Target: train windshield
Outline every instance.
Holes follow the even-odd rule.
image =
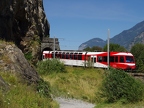
[[[126,62],[129,63],[133,63],[134,61],[133,56],[126,56]]]

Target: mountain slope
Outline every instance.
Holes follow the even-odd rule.
[[[113,43],[118,44],[125,47],[125,48],[129,50],[132,46],[133,45],[136,43],[144,43],[144,37],[143,39],[144,35],[144,21],[141,22],[137,24],[131,28],[127,30],[122,31],[122,32],[110,39],[110,43]],[[90,47],[96,46],[103,47],[106,43],[107,42],[99,38],[95,38],[93,39],[92,39],[88,41],[83,43],[79,46],[79,50],[81,50],[89,46]]]
[[[141,22],[137,24],[133,27],[128,30],[126,30],[117,35],[112,38],[111,37],[111,41],[110,39],[111,43],[116,43],[120,45],[126,47],[124,48],[128,49],[130,44],[134,41],[135,37],[136,37],[142,33],[143,31],[144,33],[144,21]]]
[[[96,46],[102,47],[107,43],[105,41],[99,38],[95,38],[88,40],[88,41],[83,43],[79,46],[79,50],[82,50],[87,47],[91,47]]]

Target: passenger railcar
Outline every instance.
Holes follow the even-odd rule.
[[[107,52],[86,52],[70,51],[43,51],[43,59],[46,59],[59,58],[61,62],[62,62],[66,65],[75,66],[80,66],[89,67],[89,66],[93,67],[104,68],[108,68],[107,55],[108,55]],[[134,58],[132,54],[127,52],[109,52],[109,66],[113,68],[127,70],[134,70],[136,68],[135,63],[135,62]]]

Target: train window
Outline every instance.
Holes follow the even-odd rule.
[[[62,58],[62,54],[59,54],[59,57]]]
[[[61,58],[61,52],[58,53],[58,58]]]
[[[104,62],[107,62],[107,56],[104,56],[103,59]]]
[[[115,56],[115,62],[118,62],[118,56]]]
[[[120,62],[124,63],[122,62],[124,62],[124,57],[122,56],[120,56]]]
[[[77,60],[77,53],[74,53],[74,59]]]
[[[57,53],[59,52],[55,52],[55,57],[58,58],[58,54]]]
[[[65,53],[62,53],[62,59],[65,59]]]
[[[102,62],[102,56],[98,56],[98,62]]]
[[[54,51],[53,53],[52,51],[52,59],[53,57]]]
[[[42,56],[45,58],[49,58],[48,54],[46,54]]]
[[[110,62],[114,62],[114,56],[110,56]]]
[[[78,58],[78,60],[82,60],[82,53],[79,53]]]
[[[66,53],[66,59],[69,59],[69,53]]]
[[[52,52],[52,58],[56,57],[57,53],[56,55],[56,52]]]
[[[73,59],[73,53],[70,53],[70,59]]]
[[[128,63],[132,62],[130,63],[134,62],[133,57],[131,56],[126,56],[126,62]]]

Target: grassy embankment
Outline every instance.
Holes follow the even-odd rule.
[[[122,108],[127,108],[132,107],[130,108],[140,107],[144,106],[144,102],[143,95],[144,93],[143,88],[143,84],[139,83],[139,81],[135,83],[135,80],[131,77],[130,77],[126,74],[119,72],[116,74],[112,75],[107,78],[107,81],[112,78],[114,80],[109,83],[104,82],[104,81],[106,77],[107,70],[91,68],[73,67],[69,67],[69,66],[65,68],[62,66],[59,67],[59,64],[56,65],[52,63],[46,63],[50,65],[45,65],[42,63],[44,65],[39,66],[39,70],[41,75],[44,80],[49,82],[51,86],[51,91],[52,95],[57,97],[72,98],[80,99],[86,101],[97,104],[96,105],[96,107],[101,108],[115,108],[115,107],[119,108],[124,107]],[[105,83],[105,87],[110,84],[114,86],[107,89],[105,89],[105,91],[100,91],[102,90],[101,88],[103,84],[103,87]],[[99,93],[106,93],[104,94],[108,97],[102,97]],[[108,90],[113,91],[109,94],[105,94],[110,92],[106,90]],[[115,84],[119,86],[114,87]],[[135,100],[134,98],[130,97],[135,97]],[[113,89],[114,90],[109,90],[111,89]],[[115,95],[118,94],[120,95]],[[134,101],[136,100],[137,102]]]
[[[50,92],[46,89],[49,88],[50,88],[48,83],[41,80],[38,82],[38,86],[34,85],[28,85],[28,84],[17,76],[16,73],[6,72],[8,71],[3,70],[3,68],[1,68],[4,65],[0,65],[1,66],[0,69],[0,75],[8,85],[8,88],[6,89],[0,85],[0,108],[57,108],[60,106],[56,103],[58,102],[53,101],[48,95],[50,95]],[[3,54],[3,50],[1,54],[0,52],[0,60],[4,61],[4,63],[8,63],[7,64],[11,62],[11,60],[9,60],[9,56],[5,54]],[[2,40],[0,40],[0,49],[5,49],[5,46],[8,45],[12,45],[15,43],[11,42],[7,42]]]
[[[37,68],[38,71],[42,78],[50,83],[51,94],[56,97],[58,96],[68,98],[74,98],[79,99],[90,102],[96,104],[96,108],[115,108],[115,107],[119,108],[123,107],[124,108],[130,108],[128,107],[134,108],[138,107],[140,108],[144,106],[143,91],[143,87],[139,86],[140,83],[135,83],[135,80],[120,72],[117,74],[112,73],[106,80],[107,72],[107,70],[97,69],[93,68],[71,67],[66,67],[56,61],[48,63],[40,63]],[[21,83],[17,77],[13,74],[5,72],[0,72],[0,74],[3,78],[9,85],[10,86],[10,90],[6,91],[0,91],[0,108],[9,108],[7,107],[16,108],[58,108],[58,107],[57,103],[53,101],[49,98],[45,97],[43,91],[44,91],[43,86],[47,86],[46,84],[42,82],[39,86],[39,93],[36,89],[35,86],[29,86],[25,83]],[[107,85],[108,84],[115,85],[113,84],[119,85],[121,86],[112,86],[114,87],[108,86],[109,87],[102,89],[106,91],[102,92],[100,88],[103,86],[101,85],[106,85],[105,88]],[[105,93],[105,97],[101,97],[100,93]],[[110,95],[106,93],[110,93],[105,90],[109,90],[112,91]],[[113,79],[113,81],[109,81],[109,77]],[[124,93],[123,98],[121,98],[122,93]],[[130,98],[129,96],[135,96],[134,98]],[[135,99],[140,101],[135,102],[134,103]],[[120,89],[118,93],[119,88],[124,88],[124,89]],[[128,92],[124,90],[125,89],[127,90],[131,92]],[[114,95],[116,94],[114,93],[118,94],[120,95]],[[103,100],[107,99],[107,101]],[[141,87],[141,89],[138,88]],[[129,85],[128,89],[127,88]],[[134,102],[129,102],[132,101]]]
[[[58,108],[59,106],[56,102],[49,98],[45,96],[44,96],[40,93],[39,92],[41,91],[37,91],[35,86],[33,85],[27,85],[26,83],[22,83],[15,75],[9,72],[0,72],[0,76],[2,76],[2,77],[9,86],[9,89],[7,91],[3,91],[1,88],[0,93],[0,108]]]
[[[99,74],[102,73],[103,70],[88,69],[89,68],[85,69],[77,67],[66,67],[67,73],[56,73],[44,76],[43,75],[44,80],[49,81],[51,85],[51,91],[54,96],[60,96],[66,98],[74,98],[83,100],[94,103],[96,99],[95,93],[96,93],[102,80],[103,74]]]

